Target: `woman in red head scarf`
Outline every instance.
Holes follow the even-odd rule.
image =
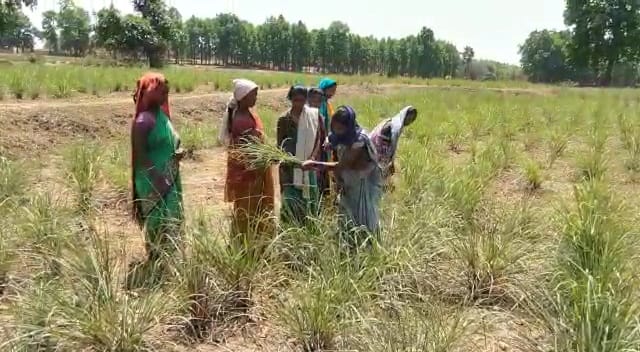
[[[167,253],[174,249],[182,227],[183,217],[182,191],[179,170],[179,164],[182,154],[179,150],[180,140],[171,123],[168,106],[168,81],[160,73],[146,73],[137,83],[137,89],[134,96],[135,113],[131,134],[132,153],[133,213],[138,223],[145,231],[149,263],[153,265]]]

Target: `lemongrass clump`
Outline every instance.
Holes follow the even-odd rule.
[[[255,137],[246,137],[242,139],[240,144],[233,147],[229,152],[232,157],[244,163],[246,167],[252,170],[266,169],[274,164],[285,164],[295,166],[301,166],[302,162],[292,155],[286,152],[279,147],[261,141]]]

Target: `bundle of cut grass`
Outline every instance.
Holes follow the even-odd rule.
[[[302,162],[292,155],[286,152],[277,146],[272,145],[263,142],[259,139],[255,137],[246,137],[241,140],[242,142],[232,148],[229,152],[232,157],[243,162],[247,168],[254,170],[265,169],[274,164],[284,164],[296,167],[302,166]]]

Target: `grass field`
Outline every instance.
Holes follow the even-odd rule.
[[[182,165],[187,218],[184,250],[172,262],[172,278],[160,287],[127,293],[122,287],[128,264],[145,253],[141,234],[130,222],[126,203],[129,178],[128,123],[131,101],[114,100],[113,106],[70,106],[47,100],[22,111],[17,103],[1,118],[23,129],[21,137],[15,128],[0,146],[12,157],[0,161],[0,202],[4,216],[0,220],[0,273],[5,273],[6,292],[0,306],[0,350],[19,351],[330,351],[640,351],[638,318],[637,235],[640,163],[640,121],[636,118],[640,102],[633,90],[513,89],[508,90],[368,87],[353,78],[339,90],[337,102],[354,105],[362,125],[369,128],[410,104],[419,110],[418,120],[402,137],[395,191],[386,195],[382,203],[384,227],[381,244],[373,250],[349,256],[341,251],[333,235],[336,226],[328,213],[312,229],[282,228],[270,242],[264,258],[250,259],[228,244],[227,206],[222,201],[225,155],[213,140],[227,94],[173,100],[176,125],[194,156]],[[286,107],[282,91],[262,91],[258,108],[273,139],[276,118]],[[192,73],[181,79],[191,82],[217,82],[220,90],[226,89],[232,72]],[[281,87],[295,76],[252,73],[264,86]],[[42,67],[35,74],[65,72],[81,77],[83,68]],[[122,69],[103,89],[120,80],[131,83],[139,71]],[[100,77],[111,76],[114,71],[91,69]],[[0,76],[14,73],[26,66],[0,71]]]
[[[117,92],[131,92],[135,87],[135,82],[147,69],[143,68],[111,67],[101,67],[61,64],[45,64],[11,63],[4,65],[0,64],[0,99],[36,100],[46,96],[50,98],[67,98],[80,95],[90,95],[98,97]],[[297,73],[280,73],[268,71],[259,71],[224,69],[216,69],[205,67],[194,68],[193,66],[173,66],[163,70],[170,82],[172,90],[177,93],[188,93],[195,90],[212,91],[226,91],[231,89],[231,79],[241,76],[254,80],[264,89],[288,87],[297,83],[309,85],[316,85],[321,76]],[[375,75],[363,76],[340,76],[334,76],[341,84],[362,85],[398,84],[462,86],[472,83],[459,80],[425,79],[403,77],[389,78]],[[478,87],[522,87],[531,86],[526,82],[477,82],[472,85]]]

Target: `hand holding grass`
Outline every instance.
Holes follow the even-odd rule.
[[[280,148],[263,142],[257,137],[250,136],[242,138],[240,143],[232,147],[229,152],[232,157],[244,163],[248,169],[253,170],[265,169],[277,163],[298,167],[302,167],[303,163],[294,156],[284,151]]]

